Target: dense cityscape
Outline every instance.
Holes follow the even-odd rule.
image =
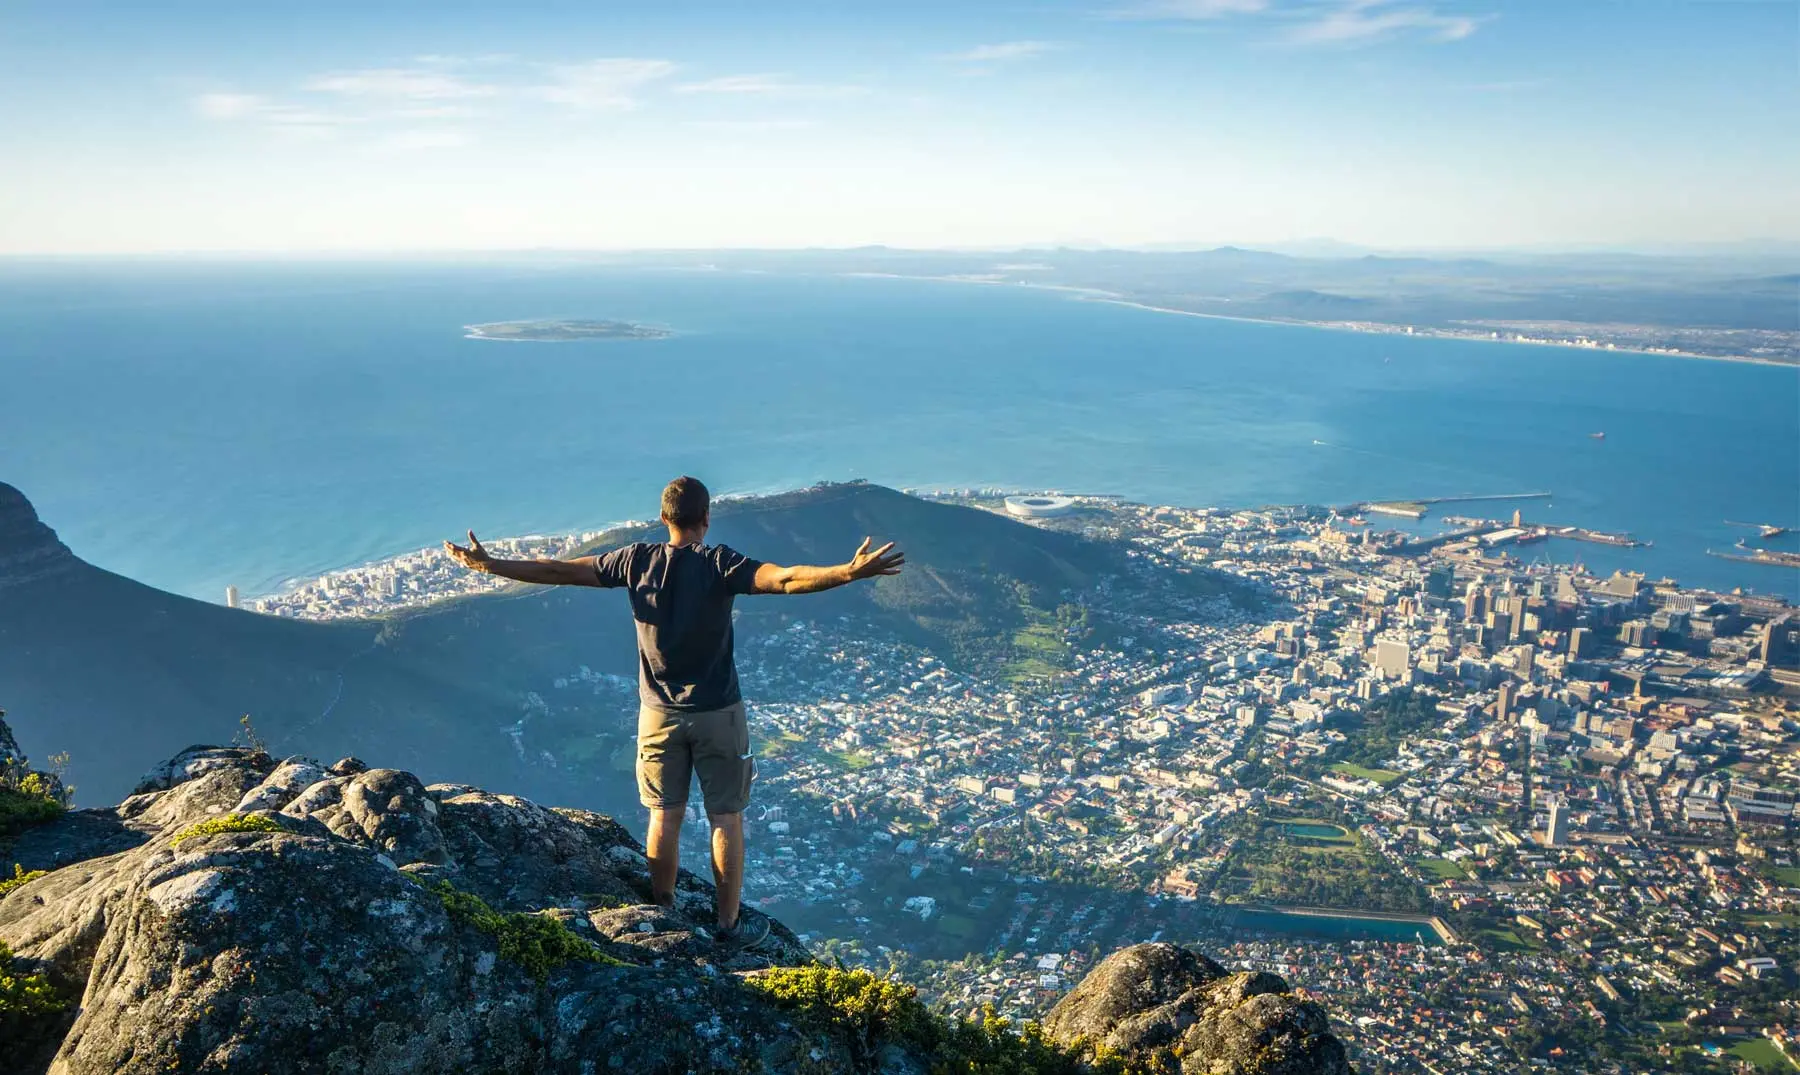
[[[1140,583],[1207,572],[1231,586],[1158,618],[1108,604],[1108,585],[1063,594],[1054,615],[1021,631],[1005,662],[980,674],[862,622],[804,619],[739,637],[739,658],[760,742],[747,891],[753,902],[803,932],[819,956],[900,973],[947,1010],[1039,1016],[1112,947],[1150,938],[1192,943],[1222,962],[1275,971],[1326,1003],[1363,1072],[1518,1071],[1534,1063],[1568,1071],[1781,1070],[1800,1055],[1794,969],[1800,954],[1800,872],[1793,813],[1800,776],[1800,615],[1781,597],[1702,591],[1622,572],[1605,578],[1508,553],[1553,532],[1523,519],[1467,520],[1437,539],[1385,531],[1347,509],[1288,508],[1236,511],[1143,506],[1100,497],[1013,499],[971,490],[934,497],[1037,516],[1024,522],[1129,545]],[[494,585],[429,552],[334,575],[256,603],[265,612],[313,618],[383,613]],[[527,700],[523,720],[560,706],[629,714],[636,692],[629,678],[576,667]],[[550,759],[629,777],[629,726],[622,716],[577,757]],[[508,555],[564,555],[593,544],[592,534],[489,543]]]

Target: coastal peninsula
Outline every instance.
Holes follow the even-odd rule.
[[[510,341],[543,342],[566,342],[588,340],[644,340],[669,338],[674,333],[667,328],[624,321],[575,319],[543,319],[484,323],[465,326],[467,338]]]

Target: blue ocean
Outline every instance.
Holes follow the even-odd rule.
[[[247,593],[460,536],[563,532],[654,514],[660,484],[679,472],[700,475],[718,492],[760,492],[858,476],[902,488],[988,486],[1112,493],[1158,503],[1228,506],[1549,491],[1552,499],[1486,506],[1488,512],[1632,533],[1655,544],[1638,550],[1550,541],[1521,553],[1800,597],[1800,571],[1708,557],[1751,533],[1725,520],[1800,526],[1800,369],[1679,358],[1343,332],[1163,314],[1044,290],[907,279],[610,268],[548,260],[505,263],[14,262],[0,267],[0,478],[21,487],[77,553],[102,566],[168,589],[216,601],[230,583]],[[670,339],[532,343],[466,339],[465,324],[529,318],[600,318],[668,325]]]

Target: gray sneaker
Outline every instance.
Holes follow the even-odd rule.
[[[740,950],[752,949],[766,940],[770,934],[770,923],[768,917],[747,909],[740,909],[737,923],[731,929],[715,928],[715,937],[719,945]]]

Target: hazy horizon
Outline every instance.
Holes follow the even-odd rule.
[[[971,255],[1043,252],[1114,253],[1165,255],[1202,254],[1233,250],[1321,260],[1367,257],[1529,257],[1756,258],[1800,256],[1800,239],[1752,237],[1687,243],[1661,241],[1584,245],[1538,244],[1455,246],[1382,246],[1351,243],[1329,238],[1265,241],[1220,239],[1147,244],[1035,241],[1014,244],[942,245],[933,246],[874,243],[855,245],[793,244],[789,245],[535,246],[339,248],[202,247],[133,251],[0,251],[0,263],[33,261],[224,260],[366,261],[411,260],[441,262],[498,256],[589,256],[602,257],[714,254],[850,254],[862,251],[885,250],[900,253]]]

